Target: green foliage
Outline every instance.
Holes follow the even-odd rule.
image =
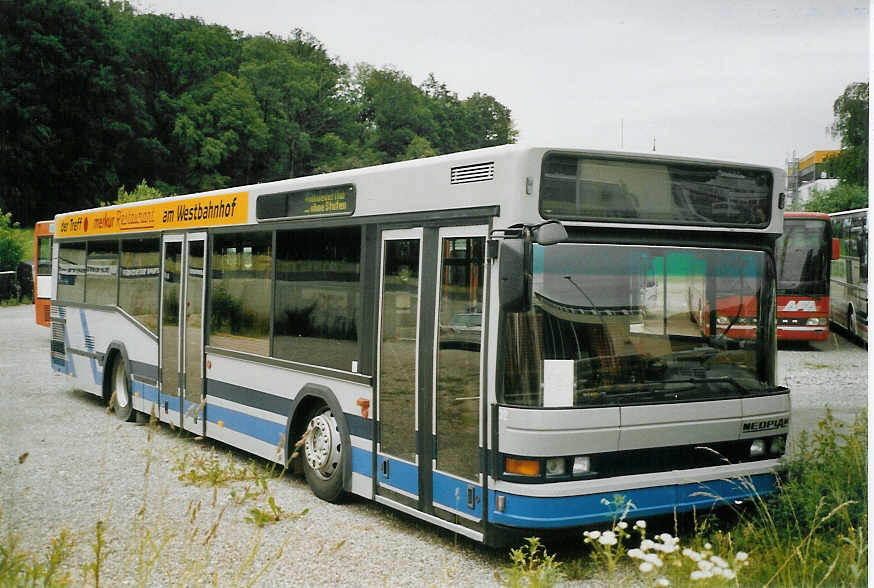
[[[124,147],[132,138],[130,94],[122,81],[125,68],[123,54],[111,33],[112,16],[107,4],[99,0],[23,0],[0,2],[0,124],[0,205],[25,224],[68,210],[89,207],[113,193],[119,184],[117,166],[124,156]]]
[[[526,539],[527,544],[511,550],[510,554],[512,565],[506,569],[504,581],[505,585],[515,588],[546,588],[554,585],[565,578],[560,562],[555,561],[555,554],[549,555],[538,537],[530,537]]]
[[[868,133],[869,107],[868,100],[869,90],[867,82],[856,82],[847,86],[843,94],[835,100],[833,110],[834,114],[833,133],[841,138],[841,153],[826,162],[830,175],[838,177],[841,181],[866,187],[868,186]]]
[[[62,531],[57,537],[50,540],[49,550],[42,560],[29,552],[22,550],[19,546],[19,538],[10,532],[0,544],[0,587],[62,587],[74,585],[69,573],[62,572],[60,568],[70,557],[73,547],[73,542],[68,531]]]
[[[843,585],[863,586],[867,584],[867,485],[867,416],[862,412],[851,426],[842,424],[828,411],[811,437],[803,432],[785,460],[787,480],[779,494],[756,499],[751,509],[738,511],[739,520],[727,533],[734,543],[750,554],[752,562],[745,576],[750,585],[800,586]]]
[[[10,212],[4,213],[0,209],[0,271],[16,270],[24,254],[25,249],[21,241],[17,231],[19,224],[12,222],[12,215]]]
[[[160,198],[166,196],[156,187],[149,186],[144,178],[140,183],[136,185],[134,189],[129,192],[126,191],[124,186],[119,187],[116,200],[111,203],[102,203],[103,205],[114,204],[123,204],[132,202],[136,202]]]
[[[402,71],[361,65],[351,68],[332,57],[316,38],[298,29],[285,38],[269,34],[250,36],[192,18],[138,13],[130,4],[96,0],[27,0],[0,2],[0,127],[0,206],[27,225],[60,212],[90,207],[122,196],[118,189],[144,182],[164,194],[185,193],[359,167],[516,141],[510,110],[488,95],[476,93],[463,101],[432,75],[419,87]]]
[[[819,191],[813,188],[811,199],[803,205],[805,211],[829,213],[868,207],[868,191],[867,186],[855,185],[843,182],[826,191]]]

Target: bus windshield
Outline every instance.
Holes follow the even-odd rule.
[[[769,390],[773,368],[762,349],[774,335],[773,328],[756,328],[773,324],[773,270],[764,253],[749,251],[613,245],[564,244],[547,247],[534,246],[533,302],[530,311],[503,314],[502,345],[506,353],[503,372],[503,403],[527,406],[586,406],[676,402],[737,397]]]
[[[786,218],[784,222],[784,233],[776,243],[775,255],[777,268],[777,294],[797,294],[824,295],[828,293],[827,271],[830,258],[830,244],[827,238],[827,221],[810,219],[800,219]]]

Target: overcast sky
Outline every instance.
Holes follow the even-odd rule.
[[[782,167],[795,150],[800,157],[814,150],[840,146],[825,130],[833,119],[832,104],[850,82],[869,80],[869,0],[692,0],[670,1],[475,0],[438,2],[370,0],[248,0],[230,3],[214,0],[133,0],[140,11],[192,16],[250,34],[269,32],[286,37],[296,27],[318,37],[330,54],[349,66],[362,61],[378,67],[390,65],[408,74],[419,85],[431,71],[462,99],[477,91],[492,95],[511,110],[521,143],[651,152],[654,140],[657,152],[713,157]]]

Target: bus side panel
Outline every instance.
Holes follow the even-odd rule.
[[[64,327],[58,330],[57,337],[63,337],[66,356],[66,365],[52,363],[55,370],[63,372],[75,379],[75,386],[98,396],[103,396],[103,383],[107,351],[113,342],[124,342],[124,348],[130,363],[133,388],[131,392],[134,397],[134,408],[148,413],[149,409],[140,399],[157,395],[157,341],[115,308],[90,308],[58,305],[55,320]]]
[[[365,497],[372,497],[372,466],[373,422],[368,410],[372,400],[372,390],[370,386],[293,370],[252,360],[229,357],[215,352],[206,352],[206,436],[228,443],[269,460],[284,463],[284,438],[292,402],[302,388],[308,384],[323,386],[331,390],[339,403],[349,429],[352,455],[352,492]]]

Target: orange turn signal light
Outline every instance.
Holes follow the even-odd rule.
[[[540,476],[540,460],[531,460],[506,457],[505,460],[505,473],[510,474],[528,476]]]

